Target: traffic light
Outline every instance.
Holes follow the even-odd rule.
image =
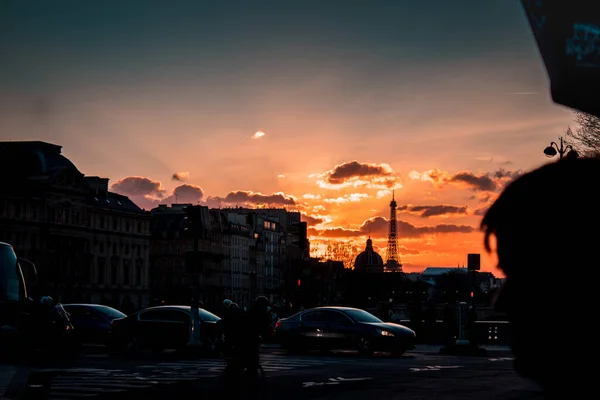
[[[600,91],[600,16],[595,10],[596,2],[588,0],[521,0],[525,12],[550,80],[550,92],[554,102],[600,117],[600,104],[597,100],[597,95]]]
[[[301,281],[299,278],[297,281],[297,286],[301,286]]]

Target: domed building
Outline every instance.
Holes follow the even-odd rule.
[[[382,258],[373,248],[372,240],[368,237],[365,250],[359,254],[356,258],[354,263],[354,267],[355,271],[359,272],[374,273],[383,273],[384,269],[384,262]]]

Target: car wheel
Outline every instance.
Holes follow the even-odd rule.
[[[358,337],[356,344],[356,350],[357,350],[359,354],[366,356],[371,356],[373,353],[373,345],[371,337],[365,335],[363,336]]]

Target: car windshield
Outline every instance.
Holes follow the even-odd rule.
[[[199,316],[202,321],[206,321],[213,322],[219,321],[220,319],[219,317],[203,309],[200,309],[199,312]]]
[[[122,312],[110,307],[106,306],[97,306],[96,309],[100,312],[108,316],[109,318],[114,319],[122,318],[126,317],[126,314],[122,313]]]
[[[356,322],[373,323],[379,323],[383,322],[383,321],[371,314],[363,310],[355,309],[349,310],[344,310],[344,313],[350,317],[350,318]]]
[[[17,258],[11,246],[4,244],[0,244],[0,301],[16,302],[21,300],[27,296],[27,292],[21,269],[17,262]]]

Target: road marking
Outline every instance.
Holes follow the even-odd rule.
[[[512,357],[502,357],[500,358],[489,358],[488,360],[492,362],[501,361],[511,361],[515,359]]]
[[[373,379],[370,377],[346,378],[340,377],[335,377],[337,378],[329,378],[329,380],[324,382],[303,382],[302,387],[304,388],[318,386],[333,385],[337,385],[341,383],[352,382],[363,381]]]
[[[428,366],[421,368],[410,368],[410,371],[413,372],[436,371],[438,371],[444,369],[452,369],[461,368],[464,366],[446,366],[434,365],[432,366]]]

